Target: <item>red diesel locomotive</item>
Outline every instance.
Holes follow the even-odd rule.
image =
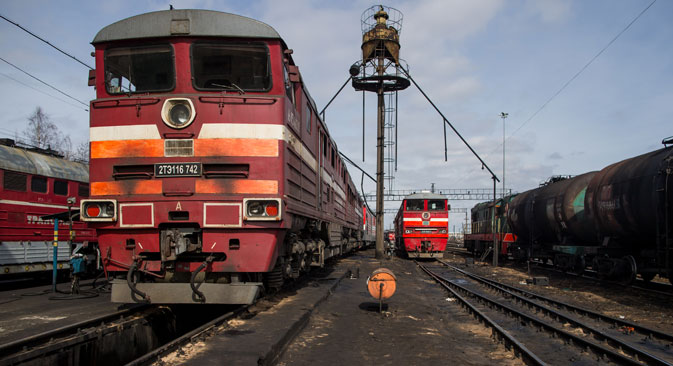
[[[69,206],[79,208],[80,199],[88,197],[89,191],[88,174],[86,164],[65,160],[50,150],[32,149],[16,147],[13,140],[1,139],[0,144],[0,230],[0,275],[25,275],[29,273],[51,271],[53,264],[54,220],[45,220],[41,217],[68,211]],[[82,222],[73,221],[73,234],[72,247],[69,246],[69,234],[70,224],[66,221],[59,221],[59,229],[57,259],[59,269],[68,269],[71,255],[78,253],[87,257],[89,263],[95,267],[97,255],[95,231]]]
[[[407,256],[415,258],[426,258],[441,257],[446,248],[448,237],[448,200],[442,195],[422,192],[410,195],[405,197],[395,219],[395,236],[397,250],[402,250]]]
[[[97,228],[104,265],[112,280],[112,302],[187,303],[252,303],[264,288],[281,286],[284,280],[297,277],[312,266],[322,266],[328,258],[361,246],[363,235],[362,202],[335,145],[324,124],[292,58],[292,51],[271,26],[242,16],[207,10],[170,10],[143,14],[119,21],[102,29],[92,42],[95,47],[96,70],[89,75],[98,97],[91,102],[91,199],[82,203],[83,216]]]

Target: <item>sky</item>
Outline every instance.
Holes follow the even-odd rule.
[[[627,31],[623,31],[653,0],[443,0],[396,0],[383,3],[403,13],[400,56],[407,62],[412,77],[500,179],[503,171],[503,123],[500,112],[509,113],[505,122],[505,187],[519,193],[532,188],[553,175],[579,175],[663,147],[660,140],[673,134],[673,1],[657,0]],[[5,0],[0,7],[1,14],[93,67],[91,40],[102,27],[127,17],[155,10],[196,8],[229,12],[260,20],[274,27],[294,52],[293,57],[318,108],[322,109],[347,79],[349,67],[361,57],[361,14],[376,3],[361,1],[260,0],[240,1],[191,0],[149,1],[71,1]],[[437,189],[492,189],[492,178],[458,138],[447,128],[448,161],[444,161],[443,120],[413,85],[398,94],[398,156],[393,189],[429,189],[432,182]],[[76,146],[88,140],[88,107],[47,87],[0,60],[0,104],[4,117],[0,125],[0,137],[12,138],[24,130],[29,117],[39,105]],[[0,20],[0,57],[86,104],[95,96],[93,88],[87,86],[88,69],[4,20]],[[362,94],[347,86],[326,111],[326,123],[340,150],[374,176],[375,172],[376,99],[374,93],[366,96],[365,162],[362,162]],[[459,231],[466,214],[451,214],[450,229]],[[471,208],[477,201],[451,201],[453,208]],[[375,185],[365,179],[365,193],[374,192]],[[352,166],[349,171],[359,185],[360,175]],[[386,202],[386,209],[399,208],[399,202]],[[387,214],[385,227],[391,227],[393,215]]]

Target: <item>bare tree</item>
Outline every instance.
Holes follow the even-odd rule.
[[[56,150],[67,160],[74,160],[74,156],[75,152],[73,150],[72,142],[69,136],[68,135],[64,135],[59,133],[61,138],[60,141],[60,146],[56,147],[55,150]]]
[[[88,141],[84,142],[82,142],[78,145],[76,150],[73,155],[73,160],[88,163],[89,161],[90,149],[90,145]]]
[[[83,143],[74,150],[70,136],[63,134],[58,127],[44,111],[38,106],[33,114],[28,119],[28,125],[22,134],[30,145],[43,149],[50,149],[56,151],[66,159],[71,160],[88,161],[88,143]]]
[[[59,151],[60,149],[62,138],[61,134],[57,126],[53,123],[48,115],[44,113],[42,109],[38,106],[33,114],[28,119],[29,123],[23,134],[29,144],[42,149],[53,149]]]

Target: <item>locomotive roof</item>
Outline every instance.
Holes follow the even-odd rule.
[[[107,26],[98,32],[91,44],[112,41],[145,38],[180,36],[229,37],[244,38],[260,38],[281,39],[280,35],[270,26],[262,22],[239,15],[217,11],[188,9],[173,9],[142,14],[127,18]]]
[[[82,163],[70,161],[60,158],[46,155],[21,149],[0,145],[0,169],[20,172],[48,177],[84,182],[89,182],[88,171],[88,166]]]
[[[403,199],[446,199],[446,196],[439,194],[426,192],[423,192],[419,193],[415,193],[407,196]]]

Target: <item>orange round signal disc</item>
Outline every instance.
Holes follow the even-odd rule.
[[[392,271],[385,268],[379,268],[373,272],[368,281],[368,291],[372,297],[378,300],[388,299],[395,293],[396,287],[396,278]]]

